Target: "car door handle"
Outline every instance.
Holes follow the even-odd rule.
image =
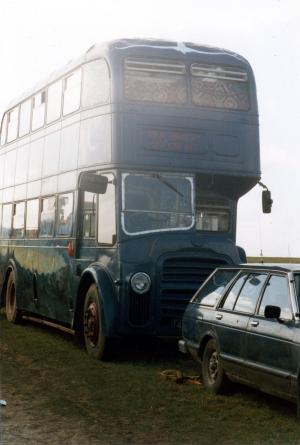
[[[250,325],[254,327],[256,327],[260,324],[259,323],[258,321],[254,321],[254,320],[250,322]]]
[[[220,320],[224,317],[223,316],[222,314],[216,314],[216,319]]]

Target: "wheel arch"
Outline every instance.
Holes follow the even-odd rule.
[[[205,333],[201,340],[198,352],[199,357],[201,361],[202,361],[205,348],[208,342],[212,339],[216,340],[216,338],[213,332],[209,331],[210,332]]]
[[[103,325],[103,334],[108,337],[113,335],[114,327],[114,322],[116,315],[116,296],[113,282],[109,274],[105,269],[98,265],[91,265],[83,271],[78,288],[73,325],[74,330],[79,332],[82,328],[82,319],[81,315],[83,312],[85,296],[87,291],[92,284],[95,284],[97,288],[101,306]]]

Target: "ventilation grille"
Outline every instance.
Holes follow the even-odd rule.
[[[161,60],[160,61],[156,60],[136,59],[125,59],[125,70],[149,72],[165,73],[180,74],[185,74],[186,68],[183,63],[170,62]]]
[[[247,82],[248,78],[247,72],[230,67],[223,67],[212,65],[197,64],[195,63],[191,65],[191,75],[198,77],[203,77],[209,79],[216,79],[229,80],[241,82]]]

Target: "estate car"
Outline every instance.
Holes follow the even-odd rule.
[[[188,352],[201,364],[203,386],[214,394],[224,391],[228,380],[240,382],[257,388],[268,393],[297,402],[297,412],[299,417],[300,411],[299,395],[300,381],[300,265],[275,266],[271,265],[247,265],[235,267],[220,267],[214,271],[196,293],[188,305],[183,317],[182,338],[179,342],[179,349],[183,352]]]

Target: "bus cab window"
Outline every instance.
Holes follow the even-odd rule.
[[[99,195],[98,200],[98,244],[112,245],[115,243],[116,237],[116,214],[115,191],[114,177],[111,173],[107,175],[103,175],[108,177],[109,182],[107,188],[106,193]]]
[[[55,198],[56,197],[52,196],[47,198],[42,199],[41,204],[40,230],[40,235],[43,236],[53,236],[54,232],[55,218]]]
[[[83,218],[82,233],[84,238],[95,238],[95,229],[96,207],[96,202],[97,195],[89,192],[84,192],[83,203]]]
[[[71,236],[72,232],[73,210],[73,196],[72,192],[67,194],[63,194],[58,197],[57,213],[56,232],[57,236]]]
[[[2,214],[1,237],[7,238],[10,236],[11,232],[11,228],[12,210],[12,204],[5,204],[7,205],[3,205]]]
[[[13,216],[12,233],[12,237],[17,238],[23,238],[24,234],[24,226],[25,206],[25,202],[21,202],[13,205]]]
[[[196,210],[196,229],[203,231],[228,232],[230,227],[230,209],[228,203],[221,200],[216,200],[213,199],[209,200],[204,200],[197,203]]]

